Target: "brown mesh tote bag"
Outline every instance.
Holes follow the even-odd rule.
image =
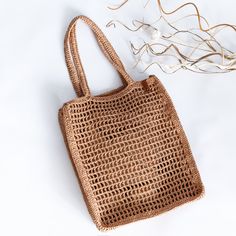
[[[129,76],[115,51],[104,35],[94,22],[84,16],[78,16],[72,20],[65,37],[65,56],[68,69],[73,85],[78,97],[64,104],[59,111],[59,119],[64,138],[89,211],[98,229],[105,230],[138,220],[154,216],[200,197],[203,192],[203,186],[186,137],[171,100],[161,82],[153,75],[142,81],[135,81]],[[76,40],[76,23],[79,19],[88,24],[94,33],[100,47],[108,59],[119,73],[123,83],[122,87],[105,94],[97,96],[91,95],[78,52],[78,46]],[[91,64],[97,62],[94,58]]]

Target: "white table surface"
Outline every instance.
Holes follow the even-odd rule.
[[[235,235],[236,211],[236,72],[218,75],[202,75],[182,70],[174,75],[166,75],[156,67],[146,73],[156,74],[165,86],[172,98],[188,138],[205,187],[205,196],[201,199],[156,217],[127,225],[105,233],[98,232],[89,215],[63,141],[56,114],[63,103],[75,97],[68,75],[64,60],[63,45],[63,37],[68,24],[73,17],[81,14],[89,16],[100,26],[116,49],[132,77],[136,79],[143,79],[147,76],[132,69],[133,63],[128,44],[129,36],[126,31],[119,29],[113,30],[104,26],[111,19],[131,19],[136,17],[141,19],[143,15],[142,0],[132,1],[122,10],[114,12],[107,10],[108,3],[120,1],[70,0],[23,0],[19,1],[13,0],[5,1],[1,0],[0,15],[0,131],[0,236],[41,236],[116,235],[131,235],[168,236],[230,235]],[[79,30],[81,42],[80,49],[92,94],[98,94],[120,85],[119,77],[98,49],[88,29],[82,23]],[[212,24],[222,22],[236,23],[235,0],[218,1],[195,0],[204,15],[208,17]],[[156,14],[156,8],[149,8],[150,14]]]

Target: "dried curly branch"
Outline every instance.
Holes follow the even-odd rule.
[[[108,5],[108,9],[113,10],[117,10],[123,6],[128,2],[128,0],[124,0],[120,5],[114,7],[113,5],[113,7],[109,6]]]
[[[132,54],[137,58],[136,66],[142,63],[145,67],[144,71],[156,64],[164,73],[173,73],[177,71],[181,68],[200,73],[225,73],[236,69],[236,53],[231,50],[226,48],[217,38],[222,31],[229,28],[236,32],[236,26],[227,23],[210,26],[206,18],[200,15],[199,10],[195,3],[189,2],[184,4],[171,11],[167,11],[163,8],[160,0],[156,0],[160,11],[160,16],[153,24],[138,20],[132,20],[132,27],[118,20],[113,20],[107,23],[107,27],[120,25],[129,31],[134,32],[143,31],[150,36],[148,40],[146,39],[139,45],[135,45],[135,42],[130,42]],[[173,21],[169,21],[166,17],[173,16],[180,10],[187,6],[192,6],[195,12],[191,14],[185,15],[178,18]],[[185,23],[184,28],[181,28],[177,25],[183,21],[197,16],[197,27],[188,28]],[[125,0],[122,4],[115,8],[108,7],[113,10],[117,10],[126,4],[129,0]],[[146,57],[151,59],[155,58],[155,61],[147,64],[144,59]],[[165,26],[165,30],[162,32],[159,30]],[[147,1],[144,7],[146,7],[150,0]],[[205,29],[203,26],[203,22],[206,27]],[[183,37],[187,37],[187,39],[183,39]]]
[[[163,9],[162,5],[160,0],[157,0],[157,2],[161,11],[162,12],[167,15],[171,15],[176,12],[185,7],[189,5],[194,7],[198,21],[198,23],[200,30],[205,31],[209,31],[216,28],[223,26],[227,26],[231,28],[236,31],[236,27],[235,25],[227,24],[229,23],[220,24],[210,27],[206,29],[203,28],[201,22],[201,17],[200,12],[198,8],[195,4],[191,2],[187,2],[187,3],[181,5],[172,11],[169,12]]]

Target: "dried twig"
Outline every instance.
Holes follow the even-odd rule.
[[[143,30],[149,34],[151,38],[148,42],[144,40],[142,45],[137,47],[134,42],[130,42],[132,54],[138,58],[135,66],[137,66],[141,63],[145,65],[143,59],[145,55],[151,58],[157,58],[156,62],[149,63],[144,70],[145,71],[155,64],[165,73],[173,73],[182,68],[199,73],[225,73],[236,69],[236,53],[228,49],[216,39],[216,36],[225,29],[229,28],[236,32],[236,26],[227,23],[210,26],[206,18],[200,15],[198,8],[194,3],[190,2],[184,4],[171,11],[167,11],[163,8],[160,0],[157,0],[160,12],[160,17],[153,23],[148,23],[136,19],[132,21],[132,26],[128,26],[124,23],[118,20],[113,20],[108,22],[107,27],[116,27],[117,24],[132,32],[136,32]],[[173,15],[187,6],[192,6],[196,13],[188,14],[170,22],[167,18],[169,15]],[[192,28],[186,28],[180,29],[177,24],[191,17],[197,17],[198,27]],[[161,33],[159,30],[163,23],[167,28],[166,33]],[[129,1],[127,0],[120,5],[112,10],[118,9],[126,4]],[[180,37],[187,36],[190,40],[185,41]],[[176,62],[171,64],[167,60],[171,58]],[[165,64],[161,63],[160,58],[165,58]],[[202,22],[205,22],[206,28],[203,27]],[[150,0],[147,1],[144,7],[146,7]],[[216,62],[218,57],[220,58],[220,62]]]
[[[108,9],[113,10],[117,10],[123,6],[128,2],[128,0],[124,0],[121,4],[115,7],[108,6]]]

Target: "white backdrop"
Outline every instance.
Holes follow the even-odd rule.
[[[1,0],[0,15],[0,122],[0,236],[21,236],[99,235],[157,235],[161,236],[174,235],[215,235],[235,235],[236,211],[236,142],[235,138],[236,130],[236,72],[220,75],[202,75],[185,71],[181,71],[173,75],[166,75],[156,68],[147,73],[155,73],[162,81],[172,98],[188,138],[205,187],[205,196],[201,199],[154,218],[123,226],[103,234],[97,230],[89,215],[64,145],[57,118],[57,112],[63,103],[75,97],[64,62],[63,43],[64,34],[70,20],[75,16],[81,14],[89,16],[103,29],[125,64],[129,73],[136,79],[143,79],[147,76],[132,69],[133,62],[127,41],[130,36],[124,31],[114,30],[104,27],[110,19],[130,19],[136,17],[141,19],[143,14],[142,0],[133,0],[120,12],[112,12],[107,9],[107,4],[120,1],[70,0],[11,0],[5,1]],[[82,23],[79,31],[81,52],[91,91],[95,94],[117,87],[120,82],[116,73],[98,49],[88,29]],[[195,0],[204,16],[207,16],[211,23],[227,22],[236,23],[235,0],[215,1]],[[156,14],[157,10],[153,7],[149,9],[150,15]],[[173,1],[173,5],[182,3],[182,1]],[[164,5],[168,0],[163,0]]]

